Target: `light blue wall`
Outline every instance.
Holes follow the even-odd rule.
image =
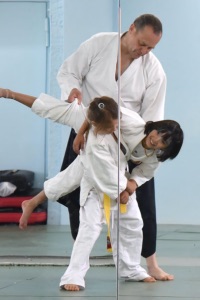
[[[167,75],[168,81],[166,108],[166,118],[173,118],[180,122],[185,132],[185,143],[180,155],[175,161],[166,163],[162,165],[156,176],[157,214],[159,223],[172,223],[199,224],[198,212],[198,163],[192,163],[192,158],[197,160],[197,153],[192,149],[198,149],[199,145],[198,137],[200,128],[199,124],[198,111],[197,89],[199,78],[196,69],[196,65],[199,65],[199,52],[200,44],[198,40],[199,36],[198,28],[195,22],[198,18],[200,11],[200,4],[198,0],[188,1],[176,0],[176,10],[174,10],[174,1],[139,1],[121,0],[122,16],[122,31],[127,30],[131,22],[140,14],[148,12],[157,15],[162,21],[164,29],[164,34],[161,42],[154,51],[162,63]],[[64,1],[64,16],[63,59],[73,52],[78,45],[92,34],[101,31],[108,31],[116,29],[116,24],[117,14],[113,17],[113,12],[116,13],[116,7],[117,1],[92,1],[88,0],[82,1]],[[65,144],[65,132],[61,131],[60,145],[57,147],[64,152]],[[60,152],[57,154],[58,160],[61,160]],[[184,172],[183,164],[189,172]],[[51,143],[55,145],[54,140]]]
[[[38,95],[41,91],[45,91],[46,83],[46,33],[44,24],[46,19],[46,1],[36,3],[32,1],[0,1],[0,38],[1,42],[0,51],[0,86],[18,91],[34,95]],[[32,113],[30,109],[14,101],[6,99],[0,99],[0,155],[0,170],[11,169],[23,169],[33,171],[35,175],[34,186],[42,188],[44,180],[45,158],[45,121]]]
[[[156,176],[156,183],[157,217],[159,223],[190,224],[200,224],[199,211],[200,211],[199,190],[199,165],[198,150],[200,147],[200,119],[199,114],[200,108],[199,93],[200,75],[199,77],[200,57],[200,32],[198,24],[200,13],[200,0],[169,0],[165,1],[157,0],[144,0],[136,1],[122,0],[122,16],[123,30],[127,29],[129,25],[135,17],[143,13],[152,13],[158,16],[161,20],[163,24],[164,30],[163,38],[156,48],[154,52],[160,60],[167,74],[168,81],[165,117],[179,121],[185,133],[185,140],[184,145],[179,157],[162,165]]]
[[[97,0],[50,0],[49,5],[50,31],[50,41],[49,66],[49,82],[50,82],[48,90],[50,94],[60,98],[60,90],[57,83],[56,78],[57,73],[60,66],[66,57],[70,55],[79,45],[82,42],[93,34],[102,31],[113,31],[115,23],[115,18],[116,0],[105,0],[101,1]],[[49,178],[55,175],[60,169],[70,130],[68,127],[48,122],[47,133],[47,177]],[[67,209],[61,205],[49,201],[48,210],[48,224],[69,224]]]
[[[65,0],[65,9],[64,13],[65,23],[65,28],[64,51],[65,57],[71,54],[81,43],[92,35],[98,32],[109,31],[114,31],[115,17],[116,19],[115,11],[117,0],[81,0],[83,1],[77,0]]]
[[[168,81],[166,108],[166,117],[175,119],[180,122],[185,132],[185,143],[180,155],[174,161],[163,164],[156,176],[157,215],[159,223],[199,224],[199,213],[200,209],[198,185],[198,162],[197,151],[200,147],[200,131],[198,91],[199,79],[198,69],[200,65],[200,34],[198,23],[200,12],[200,0],[194,0],[139,0],[121,0],[122,16],[122,31],[127,30],[132,21],[140,14],[149,12],[158,16],[163,23],[164,31],[163,38],[154,51],[162,63],[167,75]],[[117,29],[117,0],[51,0],[49,4],[50,34],[48,85],[48,92],[52,95],[60,97],[60,91],[56,79],[57,71],[64,59],[74,51],[81,42],[96,32],[105,31],[112,31]],[[47,122],[47,177],[51,177],[59,171],[68,137],[69,128]],[[66,210],[61,209],[61,205],[49,204],[49,223],[53,224],[66,223],[68,214]]]
[[[114,0],[105,0],[100,2],[99,0],[72,0],[51,0],[49,9],[50,27],[50,39],[49,72],[49,82],[50,82],[48,90],[50,94],[60,98],[60,90],[57,83],[56,78],[57,73],[60,66],[66,57],[70,55],[79,45],[83,41],[88,38],[93,34],[100,31],[113,31],[113,9],[115,2]],[[49,146],[48,149],[48,177],[52,176],[60,167],[63,155],[63,152],[66,146],[69,131],[66,127],[49,122],[48,139]],[[50,133],[52,127],[55,129]]]
[[[121,0],[122,18],[122,31],[127,30],[129,26],[136,17],[143,13],[152,13],[158,16],[161,20],[163,24],[164,30],[163,38],[157,47],[154,52],[160,60],[166,72],[168,80],[168,84],[166,104],[166,118],[170,118],[175,119],[181,123],[185,133],[185,140],[183,148],[179,157],[172,161],[167,162],[161,166],[156,175],[156,190],[158,223],[200,224],[199,213],[200,209],[198,187],[198,163],[197,150],[200,146],[199,135],[200,131],[199,110],[198,91],[199,79],[198,68],[200,64],[200,33],[197,22],[200,14],[200,0],[169,0],[165,1],[157,0],[139,0],[141,1]],[[64,34],[63,59],[72,53],[80,43],[94,33],[102,31],[108,31],[117,29],[117,1],[113,0],[97,1],[99,0],[66,0],[64,3]],[[61,148],[65,149],[65,134],[61,133]],[[58,156],[60,160],[60,152]]]

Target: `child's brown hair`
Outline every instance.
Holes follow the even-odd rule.
[[[96,133],[98,133],[98,131],[103,130],[110,127],[113,119],[118,119],[118,106],[116,102],[112,98],[105,96],[102,97],[97,97],[90,103],[87,114],[87,119],[88,117],[89,122],[94,122],[95,124],[96,129]]]

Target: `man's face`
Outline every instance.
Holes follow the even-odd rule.
[[[127,33],[126,47],[129,55],[131,59],[136,59],[146,54],[155,48],[156,44],[160,41],[162,34],[155,34],[151,26],[146,26],[142,29],[138,31],[136,29],[134,25],[135,24],[132,24],[129,29]]]

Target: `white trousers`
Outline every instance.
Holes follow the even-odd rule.
[[[60,287],[66,284],[73,284],[78,285],[81,289],[85,289],[85,275],[89,268],[89,257],[92,249],[102,229],[103,223],[105,223],[104,212],[101,203],[97,200],[98,198],[95,191],[91,191],[88,196],[88,198],[84,206],[80,208],[80,224],[78,234],[74,244],[69,266],[61,278]],[[120,214],[119,229],[119,276],[129,281],[139,281],[149,277],[145,269],[143,269],[140,265],[142,242],[142,229],[143,223],[137,202],[134,197],[131,198],[127,206],[127,212],[123,214]],[[111,239],[114,261],[116,266],[117,260],[117,210],[111,212],[114,213],[114,224],[111,224],[110,228],[111,234]]]

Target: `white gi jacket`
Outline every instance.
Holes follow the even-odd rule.
[[[112,135],[94,135],[93,130],[90,130],[84,153],[75,160],[77,174],[72,167],[71,175],[74,179],[73,183],[75,189],[79,184],[82,179],[81,186],[80,205],[84,205],[90,190],[94,187],[99,193],[100,198],[102,198],[102,192],[106,193],[112,199],[116,199],[118,195],[118,177],[117,162],[118,158],[117,149],[117,144]],[[144,137],[144,127],[145,123],[138,114],[123,107],[121,109],[122,116],[121,121],[121,127],[122,135],[120,139],[126,150],[125,156],[120,150],[120,177],[119,188],[120,192],[126,189],[127,179],[125,176],[125,169],[127,165],[127,161],[131,159],[142,163],[135,168],[129,176],[136,181],[139,186],[153,177],[155,169],[158,167],[159,163],[155,154],[149,158],[144,155],[137,157],[134,154],[134,150]],[[45,94],[41,94],[35,101],[32,107],[32,111],[44,118],[48,118],[57,122],[71,126],[78,131],[84,120],[86,112],[83,105],[78,105],[77,100],[72,103],[63,102]],[[70,191],[68,189],[66,193],[66,186],[69,181],[69,172],[62,171],[57,176],[45,182],[45,194],[49,199],[56,200]],[[83,170],[77,167],[77,161],[82,164]]]
[[[118,33],[100,33],[95,35],[80,45],[77,51],[64,61],[58,73],[57,79],[62,91],[62,99],[66,100],[72,88],[78,88],[83,94],[83,103],[86,107],[95,97],[102,96],[109,96],[117,101],[118,97],[118,83],[115,79],[116,66],[118,51]],[[160,63],[153,53],[150,52],[144,56],[134,60],[121,76],[121,88],[120,92],[121,102],[121,106],[124,106],[136,112],[146,121],[156,121],[164,118],[164,107],[166,88],[166,76]]]

